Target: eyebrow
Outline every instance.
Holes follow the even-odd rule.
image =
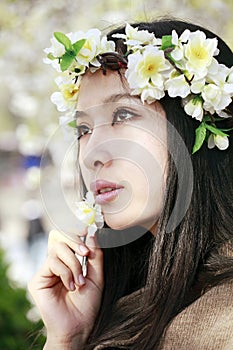
[[[75,116],[75,120],[77,120],[77,119],[82,117],[87,116],[87,115],[88,114],[83,111],[76,110],[75,114],[74,118]]]
[[[138,96],[134,96],[129,93],[123,93],[119,94],[113,94],[107,97],[103,100],[103,103],[115,102],[119,102],[118,101],[125,98],[133,100],[138,100]]]
[[[105,104],[103,103],[117,102],[122,99],[139,100],[138,96],[134,96],[129,93],[123,93],[119,94],[113,94],[103,99],[102,103]],[[83,117],[88,115],[85,111],[77,110],[76,109],[75,118],[75,119]]]

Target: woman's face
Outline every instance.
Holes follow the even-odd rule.
[[[123,229],[137,225],[150,229],[155,227],[162,208],[166,175],[167,153],[167,145],[166,119],[164,111],[159,103],[143,104],[138,96],[131,96],[127,83],[117,72],[108,71],[105,76],[100,70],[95,73],[87,73],[82,80],[78,102],[77,122],[79,138],[79,161],[82,175],[87,189],[94,192],[97,203],[101,204],[106,223],[113,229]]]

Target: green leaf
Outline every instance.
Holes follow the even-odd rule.
[[[233,128],[230,128],[226,129],[219,129],[224,132],[226,131],[229,132],[227,131],[232,131],[233,129]],[[228,134],[227,136],[229,136]]]
[[[64,46],[67,51],[72,50],[72,44],[69,38],[64,34],[60,32],[54,32],[54,36],[57,40],[59,42],[63,45],[64,45]]]
[[[199,150],[203,144],[205,140],[206,134],[206,125],[203,123],[201,123],[199,127],[196,129],[195,134],[196,132],[195,142],[193,147],[192,154],[193,154]]]
[[[73,49],[75,53],[75,55],[77,55],[85,43],[86,41],[86,39],[82,39],[78,41],[73,44]]]
[[[66,125],[69,125],[71,127],[76,128],[77,126],[75,118],[74,120],[73,120]]]
[[[215,127],[211,125],[207,124],[205,124],[206,129],[207,129],[212,133],[216,135],[223,136],[230,136],[222,131],[222,130]]]
[[[60,65],[60,67],[62,71],[63,72],[69,68],[73,61],[75,57],[75,56],[70,55],[69,53],[65,53],[61,58]]]
[[[170,35],[165,35],[163,36],[162,37],[162,42],[161,49],[164,50],[168,48],[172,48],[175,46],[172,43],[172,36]]]

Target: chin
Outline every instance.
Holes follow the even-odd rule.
[[[129,221],[123,221],[121,217],[121,220],[119,220],[119,215],[116,216],[118,217],[112,217],[114,216],[109,217],[105,217],[105,222],[111,229],[116,230],[123,230],[134,226],[138,224],[136,222],[132,222],[132,224],[129,224]]]
[[[106,220],[105,221],[106,223],[111,229],[116,230],[123,230],[133,226],[135,225],[127,225],[122,223],[116,222],[116,223],[111,221],[110,219],[110,222]]]
[[[127,218],[126,220],[122,220],[122,218],[121,216],[121,220],[119,220],[119,216],[114,218],[112,216],[110,217],[105,217],[105,222],[111,229],[116,230],[123,230],[128,229],[134,227],[140,227],[145,228],[146,231],[154,231],[156,224],[155,220],[152,220],[148,222],[147,220],[145,221],[143,220],[141,221],[133,219],[131,221]]]

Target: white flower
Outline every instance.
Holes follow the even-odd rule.
[[[95,201],[94,196],[92,192],[87,192],[86,197],[84,201],[78,202],[76,204],[77,208],[76,213],[77,218],[81,227],[87,227],[88,229],[88,235],[93,237],[98,228],[102,228],[104,223],[103,215],[101,213],[101,206],[97,204],[95,204]]]
[[[223,115],[222,111],[231,103],[233,95],[233,83],[230,76],[231,70],[224,65],[219,63],[214,59],[209,69],[208,73],[206,77],[206,84],[202,90],[202,96],[204,100],[204,108],[211,113],[214,114],[215,112],[221,116]]]
[[[164,88],[164,79],[165,81],[164,71],[165,71],[171,68],[166,62],[163,51],[160,50],[156,47],[151,46],[147,46],[145,50],[141,53],[138,51],[130,55],[128,61],[128,68],[125,74],[129,84],[130,88],[135,89],[141,89],[146,88],[152,86],[156,89],[161,90]]]
[[[194,78],[191,82],[191,92],[195,94],[197,94],[201,93],[206,83],[205,79],[196,80],[195,77]]]
[[[48,55],[50,53],[55,57],[61,57],[65,52],[65,50],[64,45],[59,42],[53,37],[54,38],[50,38],[52,39],[50,40],[52,44],[50,48],[48,48],[44,49],[44,53],[45,51]]]
[[[224,65],[218,63],[214,58],[214,61],[210,68],[206,78],[207,82],[216,84],[219,88],[220,87],[224,94],[229,94],[232,98],[233,94],[233,72],[232,68],[230,69]]]
[[[72,73],[75,78],[75,76],[79,76],[83,75],[86,71],[87,67],[84,65],[82,65],[78,64],[76,60],[73,60],[73,61],[69,67],[69,73]]]
[[[207,76],[211,77],[211,76],[216,74],[217,73],[219,68],[219,64],[217,60],[214,57],[211,62],[211,63],[208,68],[208,72]]]
[[[211,65],[214,54],[215,56],[219,52],[217,48],[218,42],[216,38],[210,39],[206,39],[205,33],[198,30],[198,31],[190,33],[188,43],[184,44],[185,54],[187,61],[186,67],[188,71],[193,73],[200,78],[204,77],[208,71],[208,67]]]
[[[58,76],[55,80],[60,90],[60,92],[54,92],[51,96],[51,101],[55,104],[56,104],[58,111],[65,112],[63,111],[73,110],[76,108],[79,90],[80,88],[81,76],[78,78],[76,83],[75,83],[68,77],[63,78],[65,77]]]
[[[111,52],[115,52],[115,45],[114,41],[109,40],[108,41],[106,36],[103,36],[101,40],[99,49],[99,53]]]
[[[183,59],[184,55],[184,48],[183,43],[188,41],[190,33],[190,32],[187,28],[181,35],[179,39],[178,35],[174,29],[172,32],[172,44],[176,46],[175,47],[171,53],[171,56],[177,61]]]
[[[140,95],[142,102],[144,103],[145,101],[150,104],[151,103],[155,102],[156,100],[160,100],[165,94],[163,84],[160,88],[158,85],[156,87],[151,84],[147,85],[149,86],[142,88],[144,89],[137,89],[133,90],[131,94],[134,95]]]
[[[219,116],[223,118],[227,118],[231,117],[231,114],[228,113],[224,111],[220,110],[216,111],[216,112],[218,115]]]
[[[216,145],[220,150],[224,150],[227,149],[229,145],[229,141],[227,136],[223,136],[211,134],[208,139],[208,148],[214,148]]]
[[[79,65],[88,67],[90,63],[98,66],[100,65],[96,58],[100,50],[101,44],[101,31],[95,28],[91,29],[85,33],[86,32],[80,31],[76,32],[67,34],[71,41],[73,43],[77,41],[82,39],[86,39],[86,41],[76,57],[76,59]]]
[[[202,121],[203,117],[203,108],[202,101],[201,99],[189,98],[186,102],[185,98],[183,101],[184,105],[184,109],[187,114],[200,121]]]
[[[170,75],[169,79],[165,82],[165,88],[168,92],[168,95],[171,97],[175,97],[179,96],[183,98],[187,97],[190,92],[190,86],[186,80],[184,75],[178,74],[176,70],[173,70]]]
[[[216,84],[207,84],[209,85],[205,85],[202,92],[202,96],[204,101],[203,108],[208,111],[212,114],[216,111],[221,111],[231,103],[231,98],[230,94],[225,93],[223,87],[215,85]]]
[[[51,38],[50,40],[52,45],[48,48],[45,48],[44,51],[47,55],[52,55],[52,57],[57,58],[62,56],[65,52],[65,50],[64,45],[63,45],[54,38]],[[48,57],[47,57],[43,59],[43,62],[47,64],[51,64],[59,73],[61,71],[59,63],[57,59],[51,59]]]
[[[206,79],[209,82],[214,83],[219,86],[224,86],[228,87],[226,88],[226,92],[229,91],[227,92],[233,93],[233,81],[231,81],[231,71],[229,68],[222,64],[219,64],[216,59],[213,59],[212,63],[208,70],[208,73]],[[225,91],[225,87],[224,88]]]
[[[46,64],[50,64],[57,72],[61,73],[61,70],[60,65],[58,60],[52,60],[48,58],[43,58],[43,62]]]
[[[131,25],[127,23],[125,29],[125,33],[127,34],[114,34],[113,37],[126,39],[125,40],[125,44],[129,47],[140,47],[144,45],[156,45],[161,43],[161,39],[156,39],[153,33],[150,33],[146,30],[140,30],[137,28],[132,27]]]

